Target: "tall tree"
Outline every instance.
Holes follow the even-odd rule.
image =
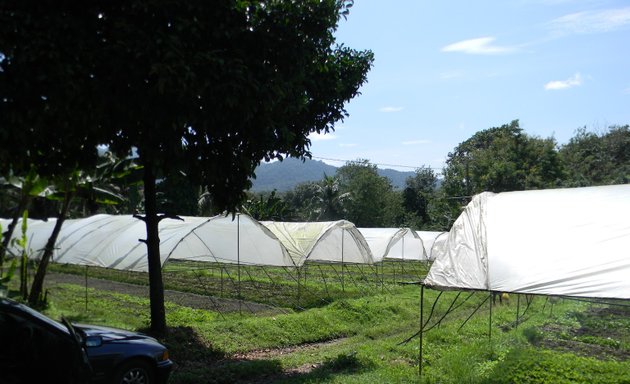
[[[242,210],[250,216],[259,221],[267,220],[278,221],[287,221],[291,216],[291,210],[289,204],[276,194],[276,190],[274,190],[270,193],[260,193],[257,198],[253,197],[247,200],[243,205]]]
[[[340,181],[341,191],[344,193],[349,193],[349,197],[346,201],[347,219],[351,221],[358,227],[381,227],[387,224],[387,208],[391,200],[391,195],[393,191],[390,180],[377,174],[377,166],[371,164],[366,160],[357,160],[346,164],[338,169],[336,175]]]
[[[566,186],[582,186],[629,183],[630,179],[630,126],[624,126],[610,126],[608,131],[600,134],[588,131],[584,128],[579,129],[569,142],[560,148],[559,153],[567,172]]]
[[[334,32],[341,16],[346,16],[353,0],[255,1],[217,0],[212,2],[175,0],[139,0],[90,3],[81,7],[69,2],[46,0],[35,2],[8,0],[0,9],[0,51],[3,56],[1,77],[27,88],[35,98],[28,102],[59,110],[61,125],[56,133],[62,142],[94,147],[101,142],[123,156],[135,150],[143,170],[145,213],[137,216],[146,222],[151,308],[151,330],[161,334],[166,328],[158,232],[158,222],[167,216],[158,215],[156,200],[156,178],[181,171],[193,182],[206,188],[216,206],[234,211],[244,198],[255,168],[262,159],[309,156],[310,132],[326,133],[347,115],[343,105],[356,95],[372,63],[372,52],[359,52],[335,43]],[[11,110],[13,119],[5,122],[9,131],[16,129],[10,123],[20,120],[20,127],[30,126],[22,135],[25,145],[32,136],[50,129],[27,104],[10,94],[11,103],[4,101],[5,109]],[[71,134],[78,132],[82,141],[76,142]],[[69,151],[67,155],[72,161],[77,154]],[[31,79],[45,79],[41,85]],[[63,94],[58,100],[55,96],[57,90]]]
[[[339,178],[331,176],[324,175],[324,177],[320,182],[316,183],[316,193],[312,201],[312,208],[318,221],[329,221],[342,219],[345,215],[345,205],[350,196],[349,192],[342,193]]]
[[[429,206],[434,198],[438,181],[436,173],[430,167],[421,167],[416,170],[414,175],[406,179],[406,186],[402,193],[404,210],[409,214],[409,224],[417,228],[427,228],[431,223],[431,217],[429,213]]]
[[[543,139],[529,136],[523,132],[517,119],[508,124],[484,130],[476,133],[469,139],[458,145],[453,152],[448,154],[445,171],[444,189],[448,196],[459,196],[466,200],[470,195],[486,191],[498,192],[544,188],[557,186],[561,184],[563,177],[563,169],[557,153],[556,144],[553,138]]]
[[[315,182],[304,182],[295,186],[295,188],[284,193],[283,199],[288,205],[294,216],[293,219],[300,221],[315,221],[319,215],[319,211],[316,204],[319,199],[319,195],[321,188],[319,184]]]

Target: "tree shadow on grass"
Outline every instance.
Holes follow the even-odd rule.
[[[374,369],[374,363],[363,361],[357,357],[355,352],[352,353],[341,353],[333,358],[329,358],[320,364],[310,365],[305,370],[304,367],[287,371],[273,377],[268,381],[261,381],[255,383],[304,383],[329,382],[333,376],[341,376],[354,373],[368,371]]]
[[[230,357],[207,342],[190,327],[172,327],[161,341],[169,348],[170,355],[175,364],[169,383],[174,384],[206,384],[249,383],[262,384],[266,383],[287,382],[297,383],[304,382],[325,382],[334,375],[338,375],[371,369],[371,364],[359,360],[355,353],[344,353],[318,364],[309,364],[299,368],[284,370],[280,359],[246,359]]]
[[[168,347],[171,360],[175,363],[169,384],[190,384],[194,383],[205,384],[218,384],[227,383],[250,382],[260,375],[270,375],[282,372],[280,364],[274,361],[247,361],[231,359],[222,351],[216,348],[202,337],[191,327],[169,327],[167,334],[159,340]]]

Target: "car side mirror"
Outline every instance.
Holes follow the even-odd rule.
[[[85,345],[87,347],[98,347],[102,345],[103,341],[101,336],[89,336],[86,338]]]

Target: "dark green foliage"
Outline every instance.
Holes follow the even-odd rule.
[[[562,165],[557,154],[555,139],[542,139],[529,136],[522,131],[517,120],[508,124],[478,132],[469,139],[458,145],[453,152],[449,153],[445,173],[444,188],[450,196],[468,196],[485,191],[497,192],[549,188],[559,185],[563,177]]]
[[[259,194],[258,197],[253,197],[246,202],[243,206],[243,211],[255,219],[261,221],[265,220],[280,221],[289,221],[292,215],[288,204],[282,199],[276,195],[276,191],[275,190],[268,194]]]
[[[313,205],[313,201],[315,201],[320,190],[320,186],[316,182],[300,183],[292,190],[288,191],[284,194],[283,199],[290,207],[294,215],[294,219],[297,221],[314,221],[317,216],[317,212],[315,212]]]
[[[162,333],[165,326],[159,258],[158,222],[155,185],[157,177],[183,171],[193,184],[203,186],[211,196],[214,206],[234,211],[244,199],[249,180],[261,159],[308,156],[309,132],[329,132],[336,123],[347,115],[343,105],[358,93],[372,62],[372,52],[360,52],[335,44],[334,32],[339,19],[352,5],[352,1],[244,1],[222,0],[207,2],[164,0],[90,3],[79,7],[72,2],[41,1],[33,2],[5,1],[0,11],[0,113],[3,117],[0,138],[0,174],[6,174],[8,169],[21,170],[31,163],[45,166],[46,174],[65,175],[67,170],[83,169],[95,166],[97,144],[107,144],[113,152],[126,156],[135,150],[144,172],[145,217],[152,299],[152,316],[156,321],[155,332]],[[19,157],[25,151],[29,157]]]
[[[350,193],[346,206],[347,219],[352,222],[358,227],[384,227],[392,225],[387,222],[387,217],[393,217],[392,212],[387,213],[388,204],[391,204],[393,189],[389,180],[383,177],[378,175],[376,166],[372,164],[367,160],[359,160],[349,163],[338,169],[336,176],[339,178],[340,190],[344,193]]]
[[[323,364],[327,365],[327,368],[334,372],[345,371],[351,371],[359,369],[361,367],[361,363],[357,357],[356,351],[349,353],[342,353],[338,355],[333,359],[329,359]]]
[[[607,132],[601,134],[589,132],[584,128],[579,129],[571,140],[560,148],[559,153],[567,171],[567,179],[565,183],[568,186],[584,186],[628,183],[630,179],[630,126],[611,126]]]
[[[530,383],[542,384],[546,383],[553,384],[605,384],[626,383],[630,382],[630,371],[627,363],[622,363],[596,360],[591,358],[583,358],[551,351],[528,349],[516,349],[507,354],[504,361],[495,368],[488,380],[483,382],[487,384]]]
[[[160,182],[156,186],[158,193],[158,211],[174,215],[195,216],[198,214],[198,196],[199,186],[194,184],[184,175],[179,172],[174,172]]]
[[[342,190],[341,182],[339,178],[325,175],[323,179],[315,185],[315,194],[312,200],[312,209],[317,221],[325,221],[338,220],[347,217],[348,206],[352,197],[351,192]]]
[[[471,196],[485,191],[498,192],[550,188],[560,186],[564,177],[563,166],[558,155],[554,138],[543,139],[529,136],[520,128],[518,120],[514,120],[509,124],[480,131],[467,140],[461,143],[448,155],[444,172],[443,190],[449,201],[452,216],[457,217],[462,206],[466,204]]]
[[[544,336],[542,332],[536,327],[530,327],[523,329],[523,334],[528,341],[533,345],[537,345],[543,340]]]
[[[427,228],[431,226],[431,219],[429,206],[435,198],[437,186],[437,175],[431,168],[423,167],[416,170],[414,176],[406,178],[406,186],[402,193],[403,201],[403,206],[409,217],[410,226],[417,228]]]

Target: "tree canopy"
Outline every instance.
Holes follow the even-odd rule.
[[[607,132],[597,133],[588,131],[584,128],[579,129],[571,140],[560,148],[559,153],[567,172],[566,186],[583,186],[628,183],[630,180],[630,125],[610,126]]]
[[[155,182],[158,176],[181,171],[192,181],[206,189],[217,207],[233,210],[239,206],[250,184],[249,179],[261,159],[308,156],[310,132],[326,132],[347,115],[343,105],[357,94],[373,61],[372,52],[355,50],[336,44],[334,34],[341,16],[345,16],[353,0],[257,1],[218,0],[213,2],[173,0],[92,2],[78,6],[72,2],[7,0],[0,8],[0,107],[1,116],[0,161],[30,151],[39,155],[28,161],[56,168],[69,165],[94,166],[97,144],[106,144],[115,154],[128,155],[135,151],[144,173],[145,215],[149,261],[152,330],[160,334],[165,327],[157,227],[162,216],[157,215]],[[52,148],[59,157],[50,162]],[[24,166],[15,162],[14,169]]]
[[[358,227],[379,227],[386,226],[392,215],[388,210],[390,207],[393,191],[390,180],[377,174],[377,165],[370,164],[368,160],[357,160],[346,164],[338,169],[336,174],[339,179],[340,191],[349,195],[345,202],[346,210],[346,218]]]
[[[468,196],[485,191],[499,192],[532,189],[548,188],[560,185],[563,178],[563,168],[557,153],[556,143],[553,138],[544,139],[527,135],[520,127],[517,119],[508,124],[480,131],[467,140],[459,144],[447,157],[444,179],[444,186],[446,193],[450,196]]]

